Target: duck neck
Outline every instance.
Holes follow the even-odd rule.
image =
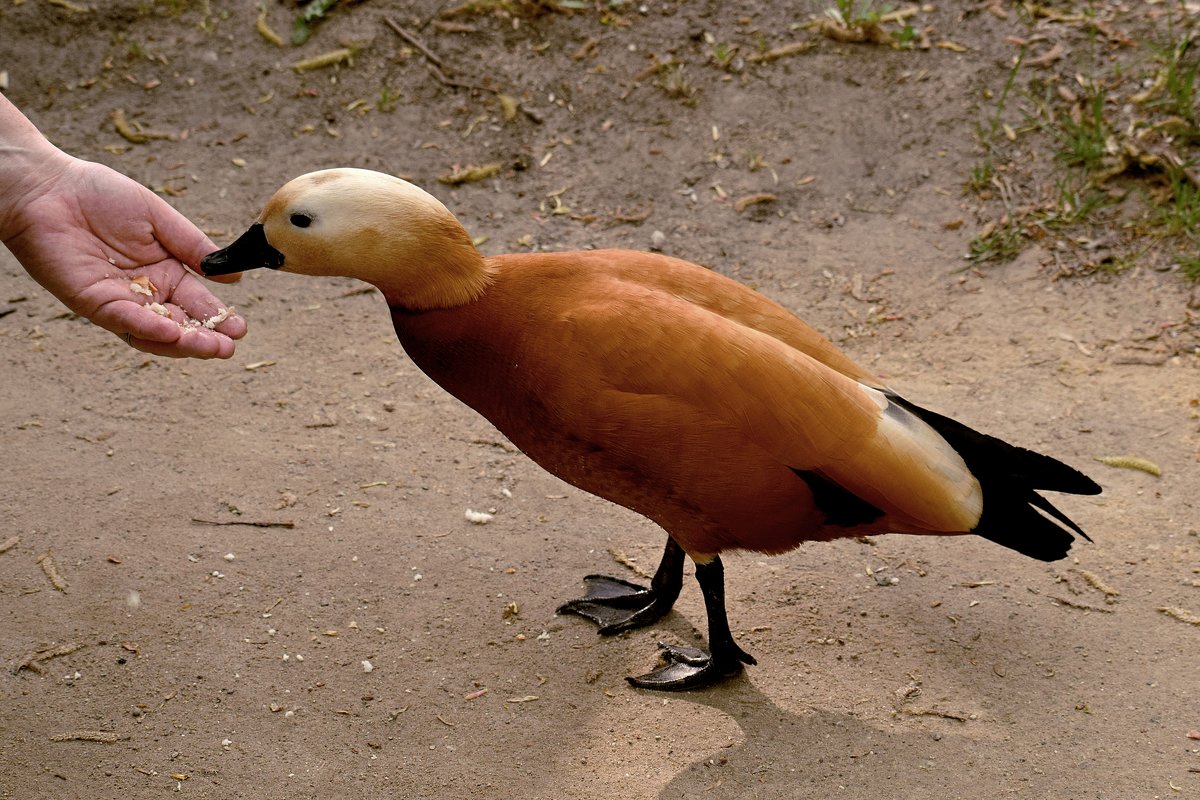
[[[454,226],[437,237],[437,245],[422,248],[401,273],[404,277],[398,280],[394,275],[383,275],[377,280],[371,280],[382,292],[391,308],[409,311],[423,311],[461,306],[479,300],[494,281],[495,269],[477,250],[465,230],[456,222]]]

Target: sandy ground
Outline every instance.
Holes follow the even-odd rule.
[[[656,527],[549,477],[412,367],[395,341],[382,299],[351,282],[257,273],[219,292],[252,327],[231,362],[154,360],[67,313],[1,252],[0,505],[12,546],[0,560],[0,798],[142,798],[172,793],[213,798],[380,797],[625,798],[1164,798],[1200,796],[1199,628],[1160,609],[1200,613],[1198,378],[1192,287],[1175,275],[1137,266],[1119,275],[1054,281],[1053,254],[1035,247],[1010,264],[971,268],[962,255],[990,212],[961,187],[980,154],[974,132],[1022,26],[975,8],[924,11],[923,23],[967,49],[912,52],[835,44],[793,26],[822,11],[820,4],[662,2],[568,15],[475,14],[424,26],[439,4],[367,2],[339,10],[302,49],[278,50],[256,34],[252,4],[110,2],[84,13],[35,0],[0,7],[0,68],[9,71],[9,96],[64,150],[112,165],[162,192],[223,245],[244,228],[278,184],[309,169],[348,164],[402,174],[436,192],[490,251],[652,245],[741,279],[792,308],[917,402],[1088,470],[1106,493],[1061,504],[1096,540],[1049,566],[979,540],[890,536],[805,546],[782,557],[727,557],[731,625],[759,665],[723,687],[675,696],[633,690],[622,679],[654,665],[656,640],[691,641],[705,625],[699,594],[690,579],[675,611],[652,629],[603,641],[586,621],[553,614],[591,571],[635,577],[613,554],[653,570],[664,538]],[[743,53],[814,37],[815,49],[767,63],[714,66],[705,34]],[[420,35],[451,81],[486,83],[520,103],[510,121],[495,93],[445,85],[418,51],[383,24],[386,15]],[[352,64],[298,75],[290,64],[351,42],[359,48]],[[457,164],[502,164],[496,177],[454,188],[436,182]],[[135,145],[118,136],[109,117],[114,109],[169,138]],[[1163,476],[1100,465],[1094,456],[1151,458]],[[682,86],[646,69],[651,54],[683,63]],[[36,559],[50,552],[65,588],[56,591]],[[736,211],[734,200],[763,191],[777,199]],[[271,4],[269,22],[286,33],[290,10]],[[495,513],[485,527],[466,522],[466,508]]]

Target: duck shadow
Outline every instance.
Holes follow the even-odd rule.
[[[682,798],[861,798],[900,797],[911,800],[926,798],[973,797],[988,786],[998,789],[1010,781],[1011,756],[996,758],[988,743],[960,735],[866,721],[847,714],[814,708],[799,713],[783,710],[743,675],[716,688],[680,696],[678,700],[709,707],[727,715],[742,729],[743,741],[710,754],[681,770],[658,795],[663,800]]]

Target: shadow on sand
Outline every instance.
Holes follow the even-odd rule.
[[[737,721],[745,741],[714,753],[680,771],[658,796],[664,800],[679,798],[903,798],[907,799],[973,797],[989,786],[995,791],[1013,783],[1014,765],[995,762],[987,741],[973,741],[965,735],[942,734],[900,725],[882,727],[848,715],[814,709],[800,714],[782,710],[744,676],[713,690],[689,695],[680,699],[715,709]]]

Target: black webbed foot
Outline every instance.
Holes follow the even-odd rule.
[[[662,558],[649,588],[620,579],[601,575],[586,575],[587,592],[584,597],[564,604],[557,609],[557,613],[573,613],[591,620],[600,626],[599,632],[604,635],[610,635],[650,624],[669,612],[681,590],[684,560],[684,550],[669,537]]]
[[[755,659],[733,644],[734,652],[723,658],[718,658],[700,649],[686,646],[674,645],[659,642],[660,657],[664,665],[644,675],[626,678],[634,687],[664,691],[680,691],[701,688],[716,684],[741,672],[744,663],[755,664]]]
[[[676,597],[663,597],[650,588],[616,578],[602,575],[589,575],[584,578],[588,590],[584,597],[565,603],[558,608],[556,613],[565,614],[570,613],[582,616],[596,623],[602,635],[610,635],[653,623],[669,611]]]

